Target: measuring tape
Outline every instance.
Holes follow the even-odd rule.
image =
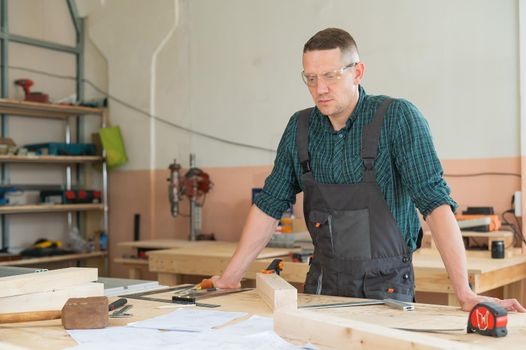
[[[488,336],[499,337],[503,337],[507,335],[507,311],[496,303],[484,302],[476,305],[471,311],[469,315],[467,330],[467,333],[476,333]]]

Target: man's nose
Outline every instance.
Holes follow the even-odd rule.
[[[316,90],[318,94],[323,94],[328,92],[328,85],[322,80],[324,79],[318,79],[316,87]]]

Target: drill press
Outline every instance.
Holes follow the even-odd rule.
[[[167,180],[169,183],[168,188],[169,200],[171,208],[171,213],[174,218],[180,214],[179,209],[179,202],[184,195],[190,200],[190,227],[189,240],[193,241],[207,239],[213,239],[213,234],[209,237],[201,232],[201,209],[205,201],[206,195],[211,189],[213,185],[208,174],[195,166],[195,155],[190,153],[190,168],[183,177],[181,174],[181,166],[175,161],[169,165],[170,176]]]

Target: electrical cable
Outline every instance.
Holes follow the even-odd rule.
[[[276,153],[277,149],[268,148],[239,142],[226,139],[191,129],[167,120],[161,117],[153,115],[118,98],[101,89],[88,79],[84,78],[82,82],[92,87],[97,92],[129,109],[139,113],[151,119],[153,119],[161,123],[175,128],[196,135],[219,142],[231,145],[272,153]],[[76,80],[76,78],[72,76],[63,75],[45,72],[39,70],[16,66],[8,66],[8,68],[25,71],[61,79],[72,80]]]
[[[85,78],[81,80],[86,84],[90,86],[96,91],[111,100],[115,101],[123,106],[161,123],[189,133],[193,134],[219,142],[231,145],[273,153],[277,153],[276,149],[269,148],[243,143],[222,138],[191,129],[169,121],[161,117],[153,115],[118,98],[112,95],[100,88],[88,79]],[[72,76],[62,75],[19,66],[13,66],[9,65],[8,68],[12,69],[25,71],[61,79],[72,80],[76,81],[76,77]],[[520,178],[522,174],[499,172],[480,172],[482,173],[464,174],[444,174],[444,177],[465,177],[488,176],[515,176]]]
[[[526,240],[523,234],[521,225],[520,221],[517,217],[514,212],[514,209],[510,209],[504,212],[503,211],[502,217],[503,223],[504,223],[509,226],[514,234],[514,239],[516,239],[526,244]],[[514,223],[510,222],[506,217],[506,214],[510,214],[514,219]]]
[[[444,177],[467,177],[486,176],[513,176],[521,178],[521,174],[515,173],[495,172],[480,172],[482,173],[462,174],[444,174]]]

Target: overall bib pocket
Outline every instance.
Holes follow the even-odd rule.
[[[372,254],[371,249],[369,217],[369,211],[367,208],[356,210],[334,210],[330,212],[318,210],[312,210],[309,215],[309,224],[310,232],[314,233],[313,238],[321,252],[326,256],[332,258],[355,260],[371,259]]]
[[[309,214],[309,220],[308,225],[309,231],[312,236],[313,242],[322,254],[333,259],[334,255],[334,245],[332,227],[332,219],[331,215],[327,212],[322,211],[318,210],[312,210]]]
[[[414,297],[413,292],[413,279],[411,265],[398,268],[387,271],[379,271],[367,272],[364,277],[364,294],[366,298],[377,299],[382,299],[389,298],[407,302],[413,302]]]

